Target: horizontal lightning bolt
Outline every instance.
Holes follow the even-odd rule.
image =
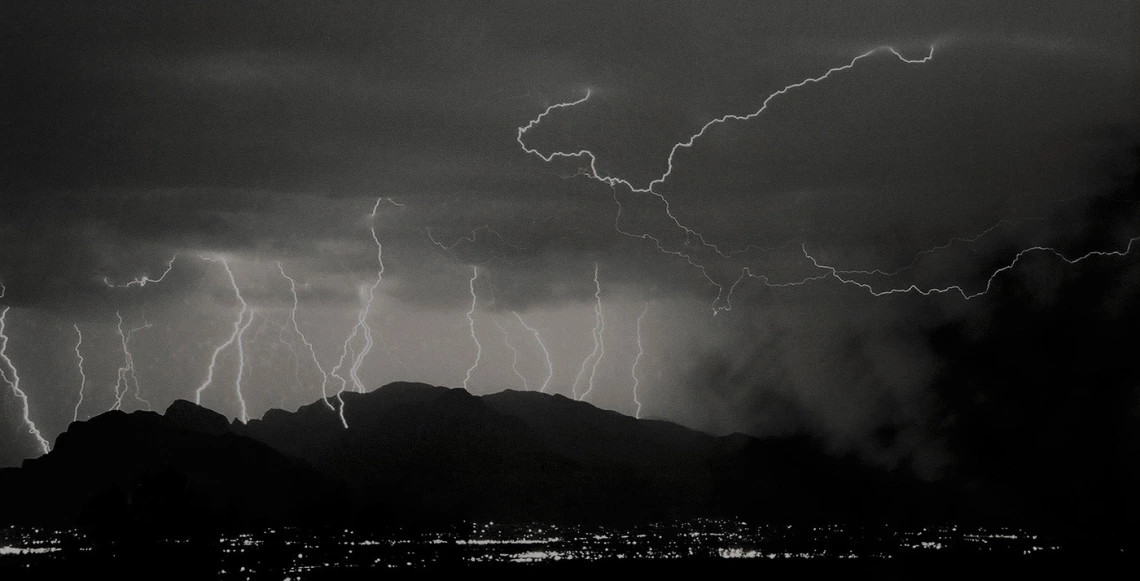
[[[946,243],[928,248],[919,252],[906,264],[893,270],[887,271],[881,269],[865,270],[850,270],[836,271],[840,274],[878,275],[888,277],[892,277],[902,272],[912,268],[925,256],[951,248],[956,243],[965,243],[970,244],[975,243],[1001,226],[1014,226],[1029,221],[1041,221],[1045,218],[1028,218],[1023,220],[1013,220],[1003,219],[976,235],[971,237],[952,237]]]
[[[615,188],[619,185],[629,188],[633,193],[655,196],[663,205],[665,214],[675,226],[684,232],[687,248],[695,239],[702,246],[710,249],[724,259],[751,250],[754,246],[738,250],[725,251],[716,245],[708,242],[702,234],[682,223],[672,211],[670,201],[654,188],[664,183],[674,171],[674,162],[679,151],[690,148],[712,127],[732,121],[745,122],[762,115],[773,100],[794,90],[812,84],[820,83],[834,75],[852,68],[861,60],[879,52],[889,52],[902,62],[908,64],[921,64],[933,59],[935,45],[931,45],[927,57],[909,60],[892,47],[882,46],[857,55],[846,64],[831,68],[821,75],[804,79],[786,86],[768,95],[757,109],[747,114],[727,114],[707,122],[695,133],[672,146],[665,162],[665,171],[644,186],[637,186],[632,181],[618,176],[602,174],[597,167],[598,157],[590,150],[542,152],[526,145],[524,138],[529,131],[540,124],[544,118],[556,110],[574,107],[587,101],[591,95],[590,90],[580,99],[551,105],[525,125],[517,128],[516,140],[522,150],[548,163],[557,158],[574,158],[588,160],[588,168],[579,168],[578,174]],[[615,228],[620,234],[649,241],[661,252],[683,258],[717,289],[717,296],[713,304],[713,314],[732,308],[728,301],[731,291],[725,296],[724,286],[712,277],[705,266],[686,251],[667,248],[660,238],[648,233],[633,233],[622,229],[619,224],[621,208],[615,189],[614,198],[618,205],[618,216],[615,220]],[[746,277],[759,280],[770,286],[781,286],[771,283],[765,275],[754,275],[749,269],[743,269],[733,288]],[[723,297],[726,304],[719,304]]]
[[[524,140],[525,134],[540,123],[542,119],[557,109],[573,107],[587,101],[591,94],[589,90],[581,99],[549,106],[541,114],[518,129],[516,140],[524,152],[536,156],[545,162],[550,162],[556,158],[584,158],[589,160],[589,169],[582,173],[588,177],[611,186],[623,185],[636,193],[652,194],[665,204],[665,212],[675,225],[685,231],[687,236],[693,236],[706,246],[727,258],[730,254],[723,252],[715,245],[706,242],[703,236],[681,223],[671,211],[668,199],[654,190],[655,186],[664,183],[674,170],[674,160],[678,151],[692,147],[711,127],[731,121],[745,122],[764,114],[772,100],[795,89],[824,81],[834,74],[853,68],[857,62],[879,52],[887,51],[906,64],[921,64],[933,59],[935,46],[931,45],[927,56],[920,59],[907,59],[894,48],[887,46],[879,47],[858,55],[845,65],[834,67],[821,75],[790,84],[768,95],[757,110],[744,115],[728,114],[708,121],[695,133],[684,140],[673,145],[666,160],[666,171],[643,187],[639,187],[625,178],[601,174],[597,168],[597,156],[587,148],[574,151],[556,151],[546,154],[527,146]]]
[[[727,293],[719,292],[714,304],[713,311],[714,316],[722,312],[732,310],[731,298],[737,287],[747,278],[761,281],[761,283],[770,288],[786,288],[804,285],[810,282],[824,279],[831,275],[825,274],[813,276],[805,277],[799,280],[783,282],[772,282],[767,275],[761,274],[754,274],[749,267],[743,267],[736,281],[730,286]],[[724,302],[720,302],[723,296]]]
[[[845,284],[854,285],[877,297],[894,294],[914,293],[926,296],[934,294],[959,294],[963,299],[968,300],[984,295],[991,290],[994,280],[1002,273],[1014,268],[1024,256],[1034,253],[1044,253],[1053,255],[1071,266],[1093,257],[1124,256],[1130,254],[1136,242],[1140,240],[1140,236],[1130,239],[1123,251],[1092,251],[1071,260],[1059,251],[1050,247],[1036,246],[1020,250],[1009,263],[995,270],[990,274],[984,287],[977,292],[969,293],[960,285],[951,285],[944,287],[921,288],[914,284],[904,287],[898,287],[885,290],[877,290],[871,285],[842,276],[845,272],[821,263],[807,252],[806,246],[803,250],[804,255],[817,267],[828,271],[828,275]]]
[[[155,283],[162,282],[171,271],[177,255],[174,255],[169,261],[165,270],[159,278],[155,279],[151,279],[147,276],[140,277],[123,284],[115,284],[110,281],[108,277],[103,277],[103,281],[105,285],[111,288],[127,288],[133,286],[143,287],[150,283]]]
[[[491,229],[489,225],[483,225],[472,230],[470,236],[462,237],[457,238],[452,244],[446,244],[435,237],[432,232],[431,227],[425,227],[424,230],[430,242],[445,251],[454,258],[457,258],[453,250],[462,243],[475,244],[478,238],[478,233],[482,231],[492,235],[505,245],[518,250],[524,250],[523,246],[511,242],[495,230]]]

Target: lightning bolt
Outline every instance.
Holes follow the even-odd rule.
[[[117,285],[111,282],[108,277],[103,277],[103,281],[105,285],[111,288],[127,288],[133,286],[145,287],[147,283],[157,283],[163,281],[167,275],[172,270],[174,262],[178,255],[175,255],[168,261],[166,269],[158,279],[151,279],[145,275],[130,281],[126,283]]]
[[[269,314],[263,314],[262,321],[252,339],[247,340],[249,344],[257,344],[264,334],[267,328],[273,327],[277,329],[277,341],[288,348],[293,360],[294,394],[298,393],[299,389],[303,387],[303,383],[300,374],[300,355],[297,351],[297,347],[289,334],[289,327],[285,324],[279,323],[272,318]],[[253,361],[251,361],[249,367],[251,374],[253,367]]]
[[[631,374],[634,380],[633,391],[633,399],[636,405],[635,418],[640,419],[640,413],[642,408],[642,404],[638,396],[638,390],[640,382],[637,372],[639,362],[644,353],[642,341],[642,321],[649,308],[649,304],[647,303],[640,314],[637,320],[636,335],[638,351],[631,368]]]
[[[749,267],[743,267],[736,281],[730,287],[728,293],[723,293],[722,286],[714,303],[713,314],[715,316],[722,312],[732,310],[731,298],[736,289],[746,278],[759,280],[766,286],[772,288],[785,288],[797,286],[801,286],[813,281],[822,280],[828,277],[828,273],[805,277],[799,280],[784,282],[771,282],[770,278],[764,274],[754,274]],[[720,303],[722,296],[724,300],[723,304]]]
[[[245,364],[243,347],[240,339],[252,321],[253,317],[252,312],[246,322],[246,313],[251,311],[249,306],[243,298],[229,263],[223,256],[214,258],[201,256],[202,259],[213,263],[221,263],[226,273],[234,293],[240,304],[241,308],[233,324],[231,333],[227,339],[216,347],[212,354],[205,379],[195,392],[195,403],[201,406],[201,397],[206,388],[212,383],[218,357],[221,352],[237,342],[238,358],[238,368],[235,389],[238,395],[242,421],[247,422],[246,407],[241,388],[242,375]]]
[[[541,349],[542,349],[547,367],[547,375],[539,391],[542,393],[546,393],[553,374],[553,368],[550,354],[546,346],[542,340],[538,330],[528,325],[521,316],[516,312],[512,311],[512,313],[518,320],[521,325],[530,332]]]
[[[277,325],[280,331],[281,326],[276,324],[268,315],[262,317],[262,321],[255,332],[251,339],[248,340],[249,343],[256,343],[260,341],[265,332],[268,327]]]
[[[605,324],[602,310],[600,282],[598,277],[599,269],[595,262],[594,279],[596,289],[595,296],[596,301],[595,310],[595,316],[596,322],[593,331],[594,349],[590,355],[583,361],[579,372],[572,387],[572,392],[577,400],[581,401],[593,390],[597,367],[604,354],[604,345],[603,336]],[[593,360],[586,391],[579,396],[577,394],[577,387],[585,372],[587,363]]]
[[[517,348],[511,343],[509,333],[506,328],[501,325],[498,320],[492,317],[493,322],[503,335],[505,344],[513,352],[512,365],[512,369],[516,376],[520,378],[523,383],[523,387],[525,391],[529,391],[529,386],[528,381],[524,375],[520,373],[517,364],[518,364],[519,352]]]
[[[371,328],[367,321],[370,306],[374,298],[375,284],[371,287],[361,287],[362,307],[357,316],[357,323],[344,343],[341,357],[336,366],[331,370],[330,375],[340,380],[342,385],[339,392],[343,392],[351,381],[354,391],[362,394],[365,390],[363,383],[359,378],[358,371],[365,357],[371,350],[373,343]],[[351,343],[357,336],[361,336],[364,343],[359,353]],[[339,374],[341,368],[348,362],[348,380]]]
[[[438,239],[433,235],[431,227],[425,227],[424,231],[427,237],[432,244],[440,248],[458,262],[459,258],[454,249],[462,243],[474,244],[478,241],[480,231],[486,232],[499,240],[499,242],[508,247],[517,250],[525,250],[523,246],[513,243],[508,240],[501,234],[495,230],[491,229],[489,225],[484,225],[471,230],[470,236],[462,237],[457,238],[452,244],[446,244]],[[492,251],[490,257],[483,260],[479,260],[474,262],[485,263],[497,259],[502,259]]]
[[[319,362],[317,358],[313,344],[307,338],[299,327],[297,320],[297,313],[299,302],[296,281],[286,273],[281,263],[280,261],[277,264],[282,276],[289,281],[293,300],[293,305],[290,318],[294,332],[299,336],[309,353],[312,361],[322,378],[321,388],[322,402],[331,410],[336,410],[329,399],[327,389],[328,379],[328,375]]]
[[[379,202],[386,202],[393,206],[398,207],[402,209],[406,209],[407,205],[397,202],[391,197],[379,197],[376,206],[374,206],[373,217],[375,217]]]
[[[6,333],[6,316],[10,307],[5,307],[0,312],[0,361],[11,371],[10,375],[4,368],[0,366],[0,378],[6,382],[17,398],[21,400],[22,410],[22,418],[29,431],[35,438],[44,454],[50,453],[50,446],[30,417],[28,396],[19,386],[20,380],[17,369],[7,354],[6,350],[8,345],[9,339]],[[6,295],[6,287],[0,282],[0,299]]]
[[[665,162],[665,171],[644,186],[639,186],[624,177],[602,174],[597,168],[598,156],[588,149],[544,153],[527,145],[524,138],[529,131],[540,124],[544,118],[557,110],[574,107],[586,102],[591,96],[589,89],[581,99],[550,105],[536,117],[517,129],[516,141],[524,153],[535,156],[548,164],[557,158],[573,158],[588,160],[588,168],[579,168],[578,174],[615,188],[619,185],[629,188],[632,193],[652,195],[663,204],[665,214],[685,235],[685,247],[691,246],[694,240],[723,258],[728,258],[750,249],[727,251],[707,241],[703,235],[685,224],[672,212],[670,200],[654,189],[665,183],[674,170],[674,161],[681,150],[691,148],[711,127],[730,122],[746,122],[762,115],[774,99],[808,85],[820,83],[834,75],[852,69],[860,61],[877,53],[888,52],[905,64],[923,64],[933,59],[935,45],[931,45],[927,56],[917,59],[908,59],[891,46],[881,46],[857,55],[846,64],[828,69],[825,73],[790,84],[768,95],[757,109],[747,114],[727,114],[707,122],[695,133],[672,146]],[[633,233],[622,230],[614,220],[617,231],[624,235],[652,241],[659,251],[682,258],[699,270],[706,279],[718,289],[717,297],[713,304],[713,314],[729,308],[718,303],[724,295],[724,286],[711,277],[705,265],[696,260],[690,252],[668,249],[660,238],[648,233]],[[745,268],[736,284],[747,276],[772,286],[765,275],[755,275]]]
[[[992,272],[982,290],[970,293],[961,285],[922,288],[916,284],[877,291],[873,285],[853,279],[851,275],[875,275],[891,277],[911,268],[924,256],[949,248],[956,242],[973,243],[992,232],[1001,225],[1013,225],[1027,221],[1037,221],[1043,218],[1031,218],[1019,221],[1002,220],[973,237],[953,237],[943,244],[920,251],[908,264],[890,271],[881,269],[865,270],[843,270],[823,264],[807,251],[805,244],[801,246],[802,253],[814,266],[828,272],[791,282],[773,283],[764,275],[753,274],[748,268],[744,268],[736,282],[731,286],[722,306],[714,308],[714,315],[722,311],[731,310],[731,295],[745,277],[760,279],[768,287],[784,287],[799,286],[809,282],[832,278],[842,283],[856,286],[876,297],[894,294],[912,293],[927,296],[938,294],[957,294],[967,301],[987,293],[998,275],[1015,267],[1024,255],[1043,252],[1054,255],[1070,265],[1074,265],[1090,257],[1125,256],[1130,253],[1133,245],[1140,237],[1130,239],[1124,251],[1093,251],[1071,260],[1061,252],[1051,247],[1037,246],[1024,249],[1017,253],[1009,263]]]
[[[295,386],[299,388],[303,387],[303,382],[300,375],[301,364],[300,360],[301,356],[297,351],[296,345],[292,338],[288,335],[288,329],[286,325],[279,325],[278,341],[288,347],[293,357],[294,367]]]
[[[732,121],[745,122],[763,114],[772,100],[793,90],[811,84],[820,83],[835,74],[853,68],[857,62],[879,52],[888,51],[906,64],[924,64],[933,58],[934,46],[931,45],[927,56],[920,59],[907,59],[892,47],[884,46],[870,50],[855,57],[847,64],[832,68],[822,75],[808,78],[786,86],[768,95],[757,110],[744,115],[728,114],[709,121],[687,139],[673,145],[666,160],[666,171],[643,187],[638,187],[630,181],[620,177],[601,174],[597,169],[597,155],[586,149],[571,152],[557,151],[545,154],[526,145],[524,139],[525,134],[540,123],[542,119],[556,109],[573,107],[587,101],[591,94],[589,90],[583,98],[573,101],[551,105],[537,117],[518,129],[516,140],[524,152],[538,157],[548,163],[557,158],[585,158],[589,160],[589,169],[582,172],[585,176],[611,186],[624,185],[636,193],[650,194],[660,199],[666,206],[666,213],[676,225],[725,257],[730,256],[705,241],[703,236],[682,224],[672,213],[667,198],[653,190],[656,185],[663,184],[672,173],[674,160],[678,150],[691,148],[710,127]]]
[[[683,259],[691,266],[700,272],[704,279],[717,289],[717,295],[713,302],[713,316],[724,310],[731,310],[730,304],[723,307],[719,306],[721,298],[724,294],[724,287],[711,276],[705,266],[695,261],[692,256],[681,251],[668,249],[663,244],[660,239],[647,233],[638,234],[624,230],[620,225],[621,216],[624,208],[617,195],[616,186],[611,185],[614,201],[617,206],[614,223],[615,231],[628,237],[652,242],[660,253],[679,257]],[[729,291],[729,299],[732,291],[744,276],[744,272],[749,272],[747,268],[743,268],[741,276]]]
[[[285,325],[278,325],[278,342],[287,346],[293,358],[294,394],[304,387],[304,383],[301,377],[301,354],[298,353],[297,346],[292,338],[289,334],[289,328]]]
[[[151,409],[150,403],[139,395],[139,383],[136,376],[132,355],[129,350],[129,342],[134,333],[151,327],[144,317],[144,325],[134,328],[124,333],[122,325],[124,321],[120,313],[115,312],[118,320],[117,329],[120,338],[124,361],[123,366],[118,369],[117,380],[115,387],[116,402],[109,409],[114,410],[121,410],[123,399],[131,389],[133,383],[133,392],[135,400],[145,405],[147,410]]]
[[[971,293],[958,284],[941,287],[922,288],[914,284],[904,287],[897,287],[884,290],[877,290],[871,285],[844,276],[845,272],[821,263],[806,251],[806,246],[802,248],[804,255],[817,267],[828,271],[828,275],[843,283],[856,286],[876,297],[895,294],[916,293],[925,296],[936,294],[951,294],[956,293],[966,300],[970,300],[988,293],[997,277],[1002,273],[1014,268],[1024,256],[1036,253],[1043,253],[1052,255],[1072,266],[1093,257],[1126,256],[1130,254],[1136,242],[1140,240],[1140,236],[1130,238],[1124,250],[1118,251],[1092,251],[1074,258],[1068,258],[1060,251],[1050,247],[1036,246],[1024,249],[1018,252],[1009,263],[996,269],[991,273],[982,289]]]
[[[469,384],[472,372],[476,369],[480,361],[482,349],[476,335],[473,315],[475,311],[477,302],[474,285],[478,275],[478,268],[475,266],[472,267],[473,274],[469,282],[469,287],[472,299],[471,306],[466,315],[469,325],[470,333],[476,348],[476,354],[474,362],[467,370],[463,383],[464,389],[470,391]]]
[[[74,324],[73,327],[77,333],[78,339],[74,349],[78,362],[78,369],[81,379],[81,383],[78,394],[78,400],[74,409],[73,422],[78,421],[78,412],[84,400],[84,396],[86,380],[86,376],[83,367],[84,359],[80,351],[83,340],[82,334],[77,324]]]
[[[1039,246],[1024,249],[1008,264],[993,272],[982,290],[970,294],[959,285],[925,288],[914,285],[878,290],[870,284],[853,279],[851,275],[880,275],[889,277],[912,267],[924,256],[947,248],[955,242],[975,242],[1004,223],[1013,223],[1004,220],[971,238],[952,238],[948,243],[919,252],[910,263],[894,271],[876,270],[843,270],[820,263],[803,248],[803,253],[816,267],[828,271],[823,274],[786,282],[773,282],[767,275],[754,273],[746,266],[726,293],[723,285],[710,275],[705,265],[696,260],[689,252],[667,248],[661,239],[647,233],[633,233],[622,229],[619,224],[622,208],[616,192],[617,185],[628,187],[633,193],[653,195],[664,205],[664,211],[674,225],[685,233],[685,247],[689,247],[694,239],[725,259],[754,247],[727,252],[707,241],[703,235],[682,223],[673,213],[668,199],[653,188],[665,183],[674,170],[674,161],[679,150],[691,148],[712,126],[732,121],[744,122],[764,114],[773,99],[810,84],[820,83],[834,75],[852,68],[861,60],[880,52],[889,52],[902,62],[908,64],[924,64],[933,58],[935,45],[931,45],[927,56],[909,60],[892,47],[882,46],[860,54],[844,65],[831,68],[823,74],[788,85],[768,95],[757,110],[744,115],[728,114],[709,121],[686,139],[673,145],[665,163],[665,171],[641,188],[623,177],[602,174],[597,168],[597,156],[589,150],[541,152],[526,145],[524,138],[527,132],[540,124],[545,117],[558,109],[570,108],[586,102],[591,96],[590,92],[578,100],[551,105],[524,126],[518,128],[516,140],[523,151],[548,163],[557,158],[574,158],[588,160],[589,168],[579,168],[577,174],[614,187],[614,199],[618,206],[615,229],[623,235],[652,241],[659,251],[683,258],[717,288],[717,296],[713,304],[713,315],[731,309],[731,297],[736,288],[746,279],[758,280],[769,287],[791,287],[830,277],[843,283],[858,286],[874,296],[902,293],[934,294],[957,293],[968,300],[988,292],[996,276],[1014,267],[1023,255],[1036,252],[1051,253],[1072,265],[1091,256],[1119,256],[1129,253],[1136,239],[1130,240],[1126,251],[1096,251],[1075,259],[1069,259],[1056,249]]]
[[[382,246],[376,233],[375,222],[381,202],[386,201],[395,206],[405,208],[403,204],[398,203],[389,198],[381,197],[375,202],[371,215],[370,233],[377,249],[378,270],[375,282],[361,294],[367,294],[357,318],[357,322],[343,345],[342,355],[336,366],[328,374],[340,380],[341,385],[336,397],[339,403],[339,416],[346,430],[348,426],[344,413],[344,403],[342,395],[349,382],[339,373],[349,357],[350,350],[352,354],[349,375],[355,390],[362,393],[366,390],[358,374],[364,359],[370,352],[374,344],[372,332],[368,319],[375,296],[375,291],[382,281],[384,269]],[[364,344],[360,352],[355,351],[351,344],[358,335],[362,335]]]
[[[237,336],[236,343],[238,358],[238,362],[237,375],[235,381],[235,392],[239,403],[240,417],[242,423],[248,423],[248,417],[247,404],[244,398],[242,387],[244,372],[246,366],[246,362],[244,350],[244,342],[243,338],[246,331],[253,321],[257,313],[256,309],[251,309],[249,318],[241,327]],[[252,361],[249,366],[252,368]]]
[[[1002,226],[1013,226],[1030,221],[1042,221],[1046,218],[1037,217],[1018,220],[1002,219],[973,237],[951,237],[943,244],[938,245],[919,251],[908,263],[893,270],[887,271],[882,269],[864,270],[850,270],[836,271],[840,274],[878,275],[888,277],[892,277],[904,271],[910,270],[925,256],[949,249],[956,243],[964,243],[971,244],[976,242]]]

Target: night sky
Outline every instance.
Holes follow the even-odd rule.
[[[124,360],[119,315],[134,365],[120,408],[164,410],[175,399],[194,399],[215,349],[242,326],[242,390],[249,418],[310,403],[321,397],[322,376],[293,327],[289,275],[297,281],[297,322],[326,373],[349,351],[339,373],[353,389],[350,367],[368,390],[398,379],[467,387],[474,393],[541,387],[548,372],[542,350],[518,317],[540,333],[552,360],[549,393],[580,395],[596,380],[585,401],[632,416],[636,383],[643,417],[664,418],[713,433],[810,434],[882,466],[906,462],[930,478],[961,462],[953,429],[979,400],[1005,401],[979,378],[1044,356],[1013,345],[1028,335],[1001,332],[1012,304],[1042,345],[1111,335],[1114,345],[1137,345],[1134,321],[1140,283],[1140,227],[1134,190],[1138,146],[1138,10],[1135,2],[685,2],[339,3],[284,0],[272,2],[8,2],[0,13],[0,276],[7,339],[0,392],[0,467],[41,454],[12,383],[17,369],[30,418],[49,442],[69,426],[80,394],[77,337],[86,380],[79,420],[111,409]],[[237,344],[220,351],[201,404],[239,418]],[[1095,395],[1102,373],[1068,367],[1074,377],[1092,377],[1088,419],[1103,405],[1135,411],[1138,370],[1121,362],[1125,399]],[[1108,316],[1076,337],[1072,326],[1040,324],[1077,304]],[[712,124],[688,147],[669,152],[724,114],[750,115],[778,90],[847,67],[778,95],[753,119]],[[1007,337],[1008,360],[962,370],[997,337]],[[1019,388],[1010,399],[1037,410],[1056,394]],[[384,269],[365,317],[360,314],[377,279],[379,241]],[[249,307],[243,319],[225,264]],[[537,153],[591,152],[545,161]],[[362,357],[365,341],[365,321],[376,344]],[[595,334],[597,293],[605,328]],[[1002,385],[1030,380],[1010,372]]]

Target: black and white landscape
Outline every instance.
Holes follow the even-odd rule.
[[[372,577],[379,569],[462,568],[514,571],[870,572],[892,577],[1029,574],[1135,559],[1140,521],[1140,119],[1136,2],[639,2],[47,2],[0,6],[0,544],[0,572],[38,577],[93,571],[231,578]]]

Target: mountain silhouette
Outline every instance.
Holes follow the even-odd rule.
[[[717,437],[659,420],[639,420],[558,395],[505,391],[480,397],[463,390],[413,383],[392,383],[368,393],[342,393],[347,430],[341,423],[338,399],[319,400],[294,411],[272,410],[245,425],[186,401],[175,401],[164,414],[109,412],[69,427],[49,454],[0,473],[0,495],[26,500],[0,517],[1,524],[84,525],[133,530],[238,528],[259,525],[429,526],[466,520],[563,523],[634,522],[665,518],[740,517],[789,522],[881,521],[924,517],[913,512],[924,487],[905,474],[891,474],[848,458],[833,458],[807,438],[762,440],[739,434]]]
[[[140,410],[129,414],[112,410],[85,422],[74,422],[57,439],[50,454],[24,461],[22,468],[0,469],[0,496],[21,501],[7,504],[2,519],[8,524],[64,527],[79,524],[116,529],[161,530],[188,530],[236,528],[276,524],[313,522],[323,511],[319,498],[341,493],[340,486],[301,461],[285,456],[264,444],[232,432],[223,415],[180,400],[171,405],[165,416]]]

